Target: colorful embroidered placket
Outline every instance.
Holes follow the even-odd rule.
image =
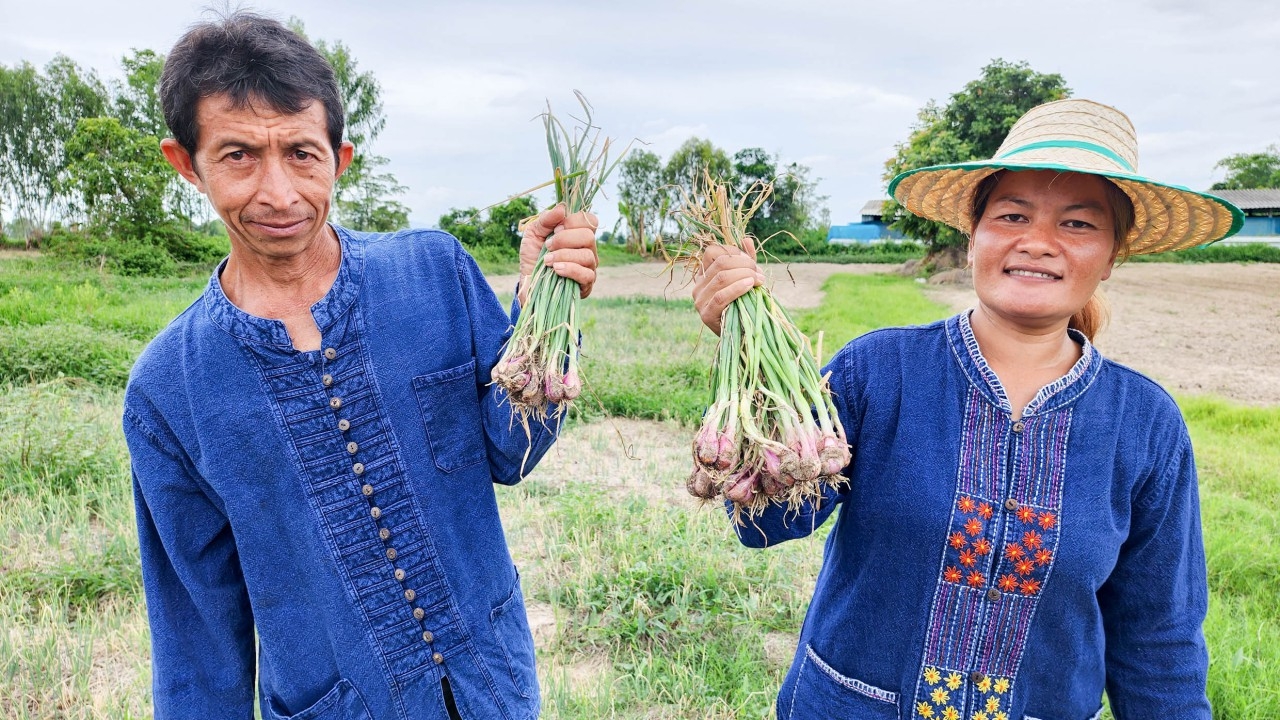
[[[1058,546],[1061,498],[1071,411],[1062,410],[1011,421],[1007,413],[992,405],[977,388],[971,388],[966,404],[955,499],[931,612],[912,716],[926,720],[1009,720],[1010,699],[1037,602],[1047,584]]]

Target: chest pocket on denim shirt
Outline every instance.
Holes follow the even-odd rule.
[[[360,694],[350,682],[344,679],[338,682],[328,693],[309,707],[293,715],[287,715],[279,711],[278,705],[267,693],[267,720],[373,720]]]
[[[475,381],[475,360],[463,365],[413,378],[412,385],[423,419],[428,441],[436,466],[442,471],[448,473],[483,461],[486,457],[483,428]]]

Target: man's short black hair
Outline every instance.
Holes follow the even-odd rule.
[[[195,109],[201,98],[225,94],[237,110],[259,101],[280,114],[298,114],[318,100],[324,106],[330,143],[336,154],[344,135],[345,115],[334,73],[328,62],[307,40],[277,21],[250,12],[238,11],[220,20],[200,23],[185,33],[168,54],[160,81],[160,94],[165,120],[175,140],[194,157],[199,135]]]

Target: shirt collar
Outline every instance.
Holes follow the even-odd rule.
[[[254,316],[235,306],[227,297],[220,283],[220,275],[226,264],[225,258],[213,272],[203,298],[204,305],[214,323],[231,335],[251,343],[282,346],[292,349],[292,342],[282,321]],[[323,335],[354,303],[361,283],[364,263],[363,243],[357,242],[349,230],[331,224],[339,241],[341,256],[339,268],[333,284],[324,296],[311,307],[311,313]]]
[[[947,336],[954,356],[971,383],[987,400],[1007,413],[1011,413],[1011,406],[1002,384],[981,353],[970,323],[970,311],[966,310],[946,321]],[[1068,333],[1074,341],[1081,345],[1081,356],[1066,374],[1042,388],[1023,410],[1023,415],[1043,414],[1059,409],[1073,402],[1092,384],[1101,368],[1101,356],[1085,335],[1069,327]]]

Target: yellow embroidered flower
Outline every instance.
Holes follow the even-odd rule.
[[[971,720],[988,720],[988,716],[986,712],[980,710],[975,712],[971,717]]]
[[[992,713],[996,712],[999,708],[999,702],[998,698],[994,697],[989,697],[986,702],[986,711]]]
[[[1010,681],[1006,678],[1000,678],[995,681],[994,687],[995,693],[1002,694],[1008,690],[1010,686]]]
[[[941,705],[947,702],[949,698],[949,693],[941,688],[935,688],[931,694],[931,698],[934,703],[938,705]]]
[[[948,706],[944,711],[942,716],[944,720],[959,720],[959,714],[957,710],[953,707]]]
[[[932,707],[925,702],[918,702],[916,708],[918,714],[925,718],[931,718],[935,715]]]
[[[1008,720],[1008,715],[1002,711],[997,713],[993,716],[993,720]]]
[[[930,667],[926,667],[924,674],[924,680],[931,685],[935,685],[940,681],[941,677],[939,672],[937,669]]]
[[[985,675],[977,685],[980,692],[985,693],[990,693],[992,686],[992,682],[990,678]],[[975,716],[974,720],[986,720],[986,718],[976,718]]]
[[[946,683],[949,689],[954,690],[958,689],[963,683],[963,678],[959,673],[953,672],[946,678]]]

